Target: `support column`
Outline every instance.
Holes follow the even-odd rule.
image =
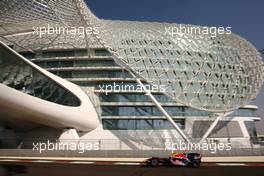
[[[190,141],[186,135],[184,133],[178,126],[174,121],[173,119],[166,111],[156,99],[151,93],[144,85],[139,78],[138,78],[131,72],[130,72],[131,74],[136,80],[139,85],[141,85],[141,86],[146,94],[153,102],[162,113],[173,126],[182,137],[187,143],[190,143]]]
[[[201,144],[207,137],[208,139],[208,137],[216,126],[220,120],[227,116],[228,115],[232,113],[233,112],[227,112],[229,113],[225,112],[223,113],[217,113],[218,116],[210,126],[209,128],[204,135],[200,141]]]

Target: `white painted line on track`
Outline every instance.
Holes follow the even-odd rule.
[[[216,163],[216,165],[223,166],[247,166],[247,164],[243,163]]]
[[[17,162],[21,160],[15,160],[3,159],[5,160],[0,160],[2,162]]]
[[[114,163],[114,165],[140,165],[142,163],[132,163],[120,162],[116,162],[118,163]]]
[[[72,162],[68,162],[71,164],[94,164],[96,162],[92,162],[78,161],[74,161]]]
[[[54,163],[56,161],[44,160],[34,160],[30,162],[34,163]]]

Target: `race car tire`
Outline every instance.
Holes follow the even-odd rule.
[[[150,166],[155,167],[156,167],[160,164],[159,163],[158,159],[152,159],[150,162]]]
[[[197,168],[201,167],[200,166],[200,163],[202,163],[198,160],[193,160],[192,163],[192,167]]]

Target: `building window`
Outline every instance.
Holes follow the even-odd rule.
[[[232,114],[228,115],[231,117],[233,116],[242,117],[256,117],[255,112],[257,110],[253,109],[237,109],[239,110],[235,110]]]
[[[163,116],[163,114],[154,106],[117,106],[103,106],[102,109],[102,116]],[[192,116],[196,117],[203,116],[208,116],[212,115],[211,113],[203,111],[196,110],[192,108],[179,106],[175,107],[168,107],[164,106],[164,109],[172,116],[178,116],[182,117],[187,116]]]
[[[254,121],[245,121],[244,123],[246,127],[252,142],[255,143],[259,142],[257,140],[257,132],[256,128],[255,123]]]
[[[74,66],[79,67],[99,67],[114,66],[119,66],[112,60],[102,60],[100,59],[99,61],[95,60],[80,60],[74,61]]]
[[[104,119],[102,120],[103,128],[103,129],[108,130],[170,130],[175,128],[173,126],[168,120],[164,119]],[[185,129],[185,120],[174,120],[177,125],[182,129]]]
[[[33,59],[37,56],[33,53],[21,53],[21,55],[28,59]]]
[[[42,53],[40,58],[47,58],[62,57],[67,57],[82,56],[88,56],[88,51],[86,50],[66,50],[62,51],[50,51],[44,52]]]
[[[111,56],[111,53],[106,50],[100,49],[99,50],[95,50],[95,56]]]

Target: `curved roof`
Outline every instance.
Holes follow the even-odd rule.
[[[39,44],[40,48],[44,48],[56,41],[58,43],[69,43],[69,38],[60,34],[56,35],[45,35],[40,41],[37,35],[33,35],[33,27],[49,25],[60,25],[69,27],[78,26],[99,28],[99,33],[93,32],[93,35],[86,35],[83,39],[76,35],[74,40],[89,47],[91,40],[95,41],[110,51],[114,57],[116,62],[139,77],[144,79],[149,83],[165,88],[164,94],[168,95],[176,101],[188,106],[203,110],[215,112],[224,112],[233,110],[245,105],[258,94],[263,82],[263,76],[264,69],[260,54],[248,41],[234,34],[218,34],[214,36],[207,34],[179,33],[172,35],[168,35],[167,30],[171,28],[189,27],[204,28],[200,26],[175,24],[121,21],[115,21],[98,19],[90,10],[86,5],[83,0],[1,0],[0,5],[1,9],[0,14],[0,36],[4,39],[14,43],[25,48],[30,49],[30,43]],[[19,33],[25,33],[17,37],[13,37]]]

